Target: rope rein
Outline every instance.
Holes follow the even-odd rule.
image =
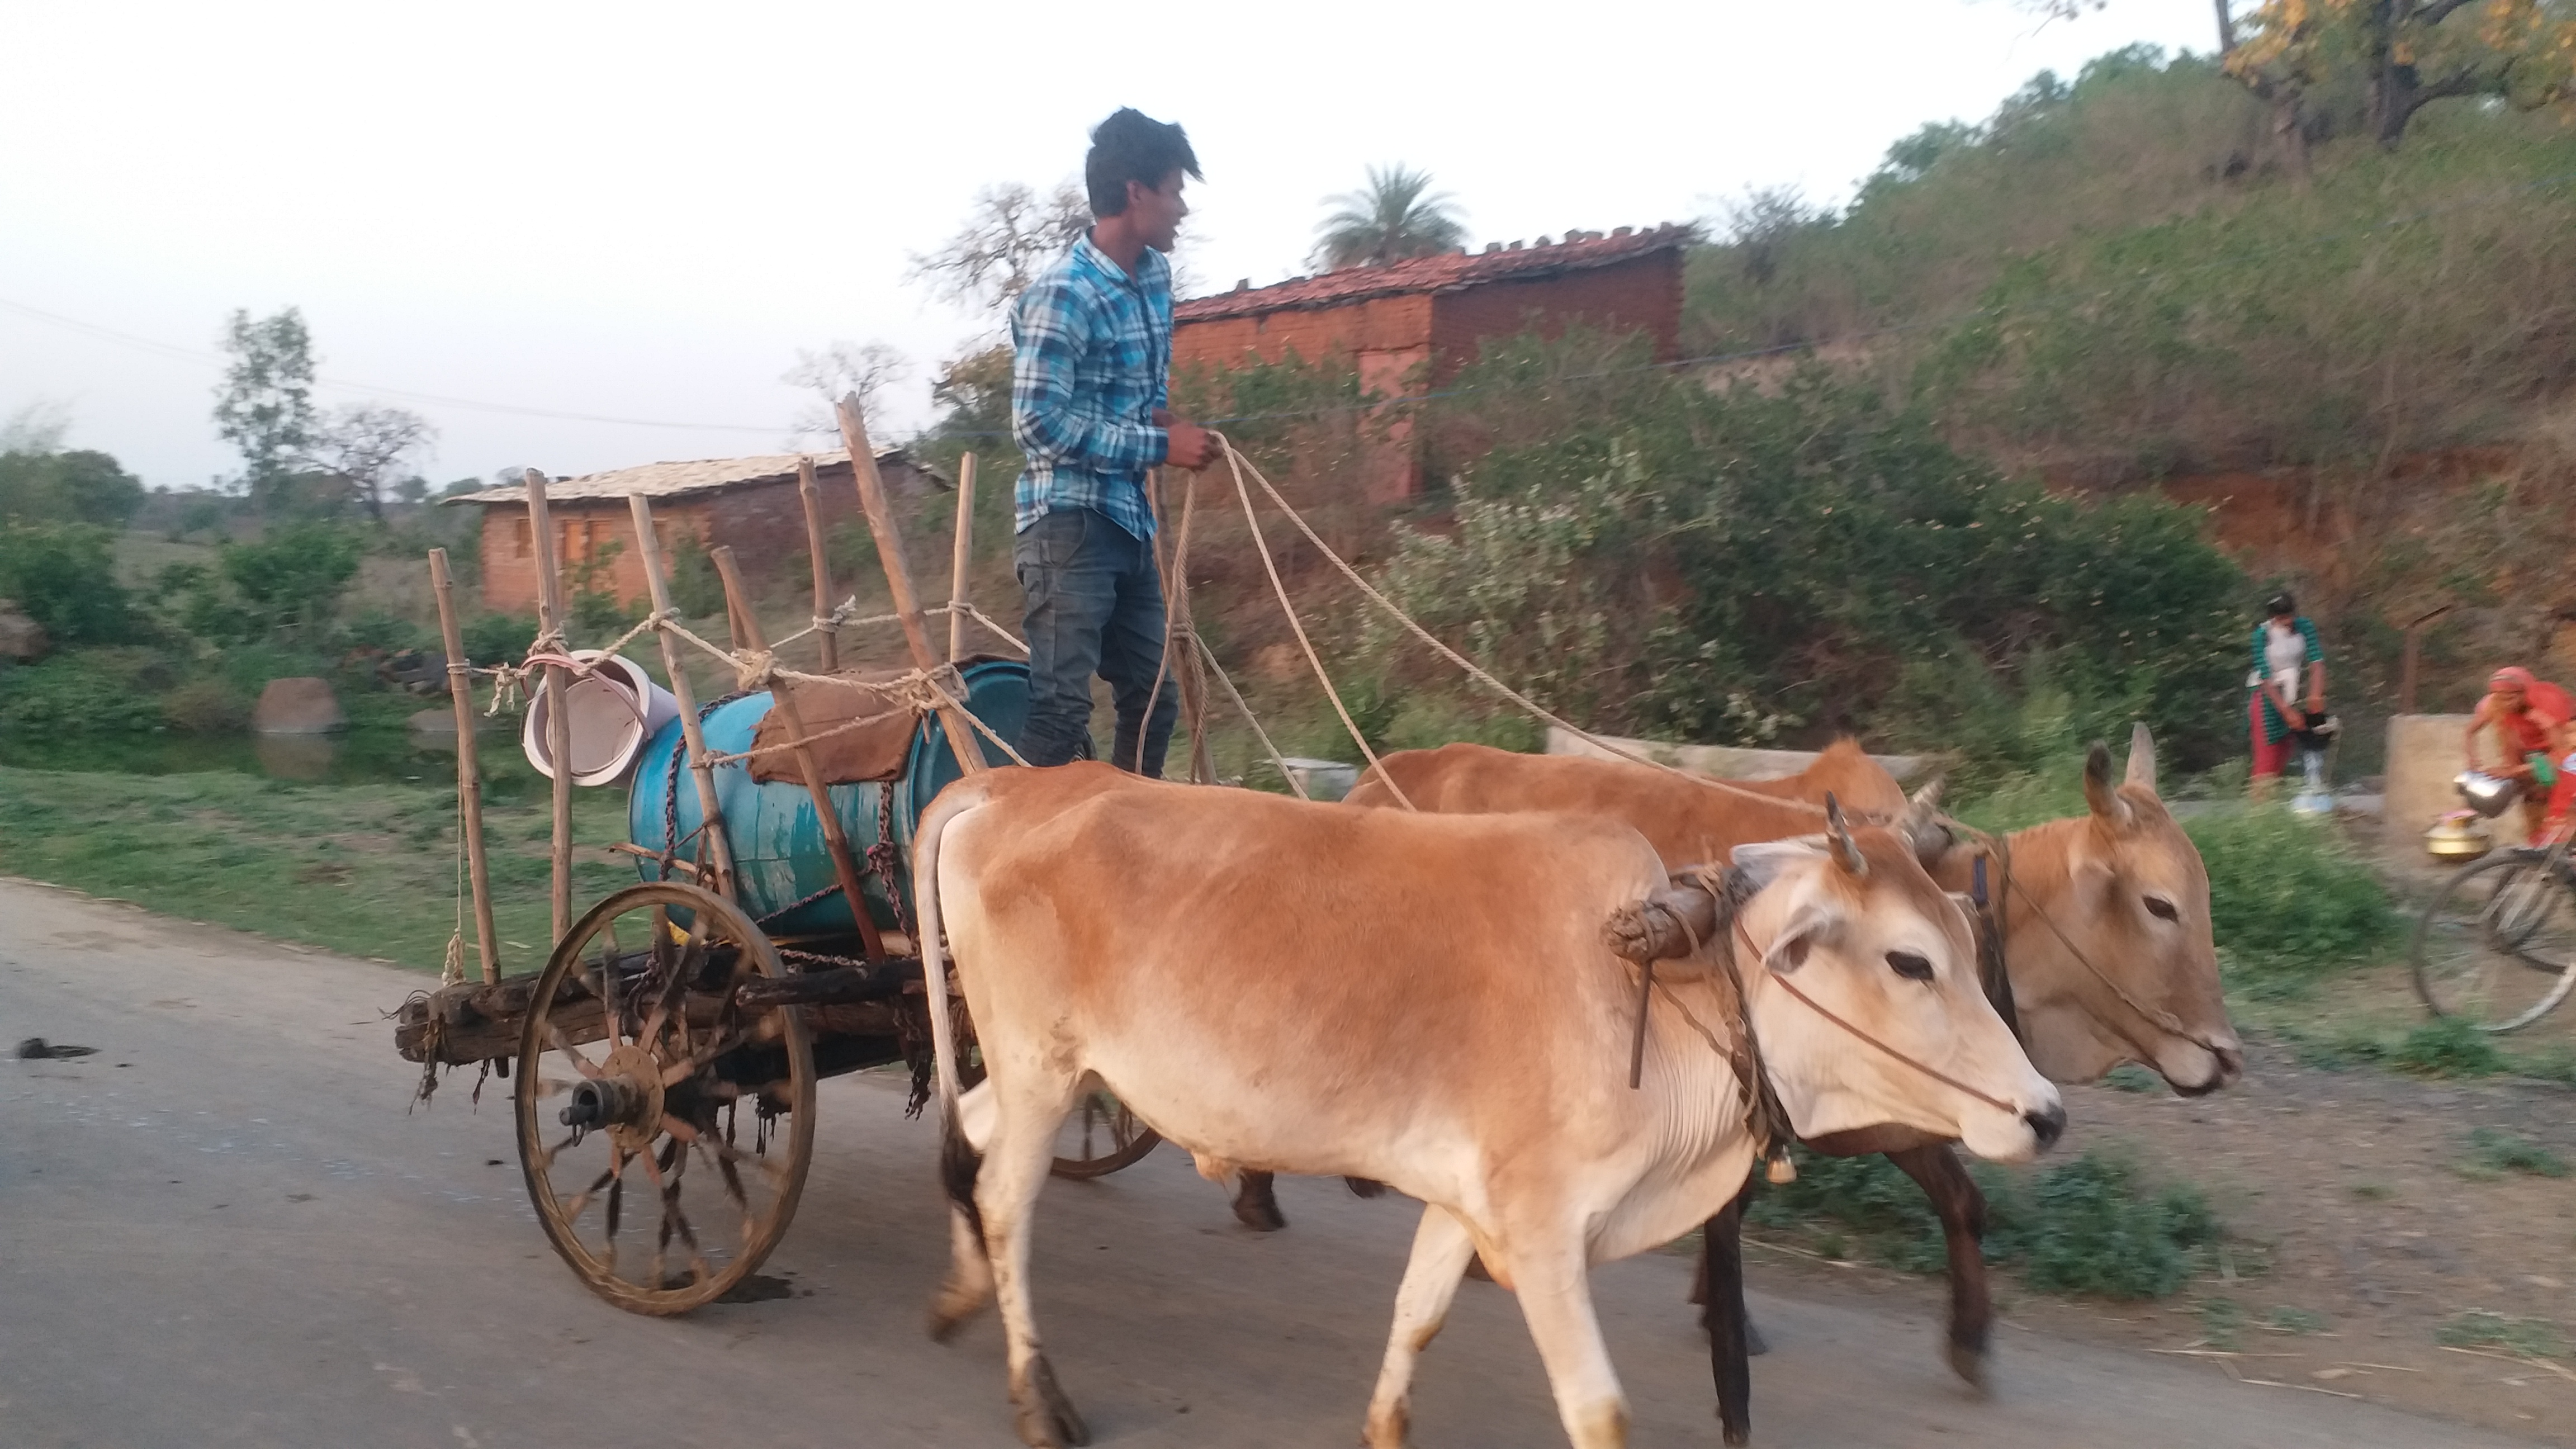
[[[1418,640],[1473,679],[1538,720],[1562,730],[1608,754],[1708,788],[1822,816],[1823,806],[1768,794],[1688,771],[1623,747],[1575,725],[1533,701],[1437,638],[1372,584],[1356,568],[1334,551],[1256,466],[1219,432],[1213,434],[1221,445],[1266,570],[1313,669],[1351,735],[1378,774],[1410,808],[1343,707],[1287,597],[1255,515],[1246,470],[1275,507],[1292,522],[1312,546],[1362,594]]]

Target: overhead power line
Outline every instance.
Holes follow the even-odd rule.
[[[486,401],[374,384],[316,374],[315,385],[438,406],[543,419],[694,431],[777,434],[797,431],[786,424],[726,424],[611,416]],[[221,353],[147,338],[0,297],[0,310],[109,342],[176,359],[221,366],[228,361]]]

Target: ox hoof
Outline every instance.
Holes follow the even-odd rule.
[[[1737,1426],[1721,1426],[1721,1442],[1732,1449],[1740,1449],[1751,1442],[1750,1428]]]
[[[1276,1202],[1272,1176],[1267,1173],[1252,1173],[1246,1172],[1232,1204],[1233,1213],[1242,1224],[1257,1232],[1274,1232],[1284,1229],[1286,1222]]]
[[[1026,1384],[1013,1393],[1017,1432],[1032,1449],[1061,1449],[1090,1443],[1088,1428],[1054,1379],[1049,1362],[1042,1356],[1033,1359]]]
[[[1982,1394],[1989,1393],[1991,1389],[1988,1373],[1988,1355],[1984,1346],[1951,1342],[1946,1345],[1946,1355],[1949,1365],[1961,1379]]]
[[[1744,1338],[1747,1356],[1754,1357],[1766,1355],[1769,1351],[1767,1341],[1759,1330],[1757,1325],[1748,1317],[1744,1324]]]
[[[1407,1449],[1409,1430],[1409,1410],[1400,1406],[1385,1412],[1372,1412],[1364,1427],[1361,1442],[1365,1449]]]

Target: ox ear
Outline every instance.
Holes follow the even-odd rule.
[[[2133,823],[2131,807],[2118,796],[2110,781],[2110,754],[2106,743],[2096,740],[2089,749],[2084,770],[2084,788],[2089,808],[2094,817],[2117,830],[2125,830]]]
[[[2154,743],[2150,730],[2143,722],[2136,722],[2133,727],[2124,780],[2124,784],[2142,787],[2151,793],[2157,792],[2157,762]]]
[[[1731,865],[1743,875],[1749,893],[1759,893],[1796,866],[1825,858],[1827,851],[1819,837],[1801,837],[1777,841],[1747,843],[1735,847],[1730,854]]]
[[[1762,963],[1767,971],[1783,975],[1793,973],[1804,965],[1814,947],[1826,933],[1841,924],[1842,912],[1822,901],[1810,901],[1801,904],[1765,950]]]

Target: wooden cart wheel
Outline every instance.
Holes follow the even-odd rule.
[[[742,1008],[734,989],[754,976],[784,977],[786,969],[769,941],[737,907],[704,889],[677,881],[643,884],[614,893],[585,914],[559,943],[532,993],[520,1047],[515,1105],[520,1158],[532,1203],[554,1248],[589,1287],[620,1308],[651,1315],[677,1315],[725,1295],[754,1271],[778,1242],[793,1216],[811,1155],[816,1077],[807,1032],[794,1007]]]
[[[1086,1093],[1080,1105],[1059,1129],[1057,1145],[1062,1155],[1055,1156],[1051,1170],[1054,1177],[1079,1180],[1101,1177],[1131,1165],[1150,1153],[1162,1140],[1154,1129],[1138,1120],[1130,1110],[1106,1091],[1096,1090]]]

